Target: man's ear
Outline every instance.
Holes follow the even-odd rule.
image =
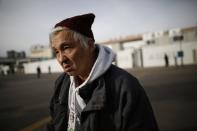
[[[94,48],[94,40],[90,39],[88,41],[88,45],[90,48]]]

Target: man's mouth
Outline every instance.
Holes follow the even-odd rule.
[[[71,64],[67,64],[63,63],[63,67],[65,72],[67,72],[71,71],[72,67]]]

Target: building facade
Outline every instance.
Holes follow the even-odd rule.
[[[30,52],[30,56],[28,57],[33,58],[41,58],[46,59],[54,57],[53,56],[53,54],[51,48],[48,46],[39,45],[35,45],[31,47]]]
[[[165,66],[166,65],[164,56],[166,55],[168,62],[169,66],[175,66],[192,64],[196,64],[197,62],[197,28],[195,27],[188,27],[190,28],[176,29],[172,29],[167,31],[153,32],[148,33],[140,35],[127,37],[120,40],[103,42],[103,44],[107,45],[114,50],[117,54],[117,59],[116,57],[117,65],[123,68],[149,67]]]

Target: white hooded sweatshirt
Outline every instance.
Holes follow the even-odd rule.
[[[82,84],[78,86],[74,79],[74,76],[70,76],[70,82],[71,80],[69,91],[68,108],[69,106],[69,115],[68,126],[67,131],[80,131],[80,122],[79,118],[82,110],[84,109],[86,105],[84,101],[80,96],[79,93],[79,89],[83,87],[87,84],[92,82],[102,75],[108,70],[112,63],[115,57],[115,53],[109,48],[98,44],[94,45],[98,48],[99,52],[98,51],[98,56],[94,64],[88,77]]]

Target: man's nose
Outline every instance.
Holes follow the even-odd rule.
[[[59,57],[60,58],[58,58],[60,63],[64,62],[67,58],[62,51],[61,53],[60,51]]]

